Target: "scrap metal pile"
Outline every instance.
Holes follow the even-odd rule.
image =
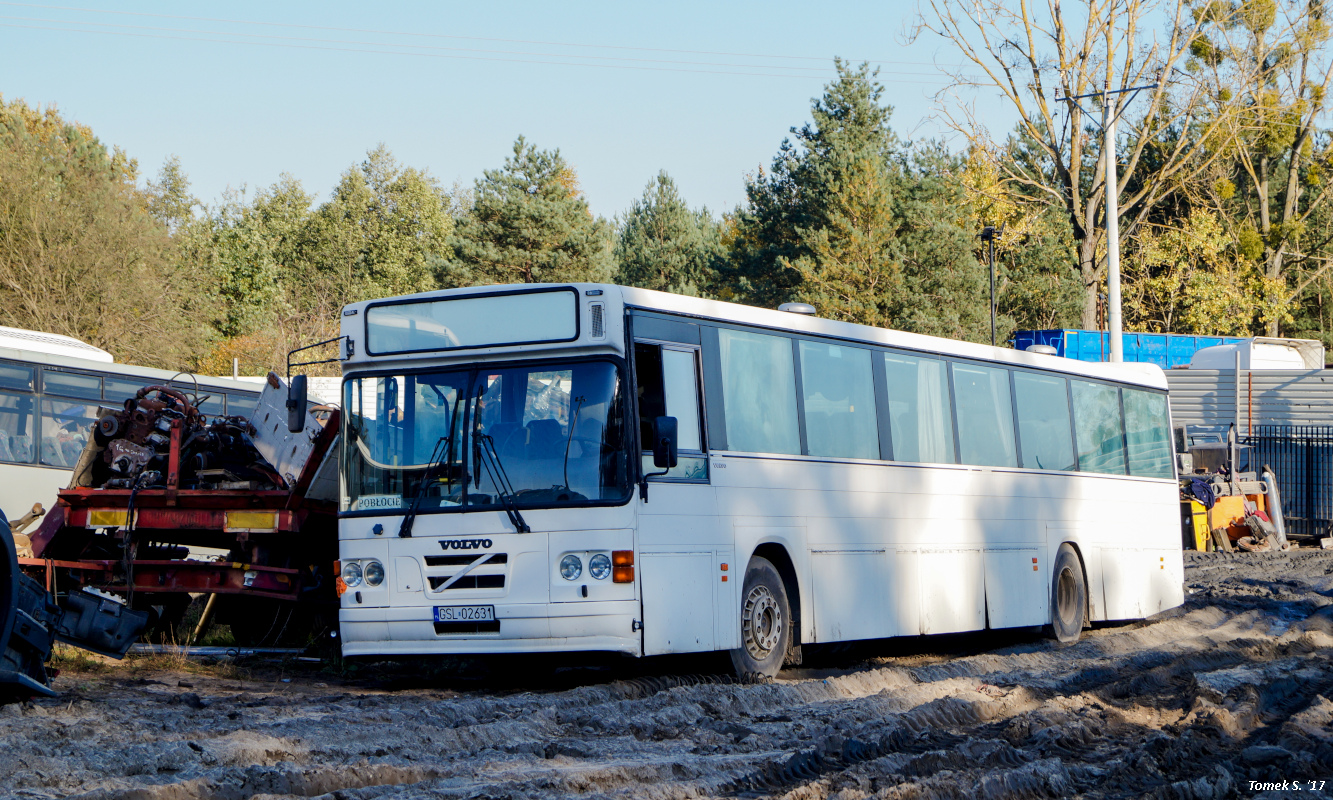
[[[205,416],[182,391],[159,384],[141,388],[119,411],[105,410],[93,428],[93,436],[76,471],[78,483],[96,488],[141,489],[173,486],[182,489],[229,490],[266,490],[291,488],[273,466],[261,455],[254,442],[256,431],[250,420],[242,416]],[[171,475],[173,461],[179,465],[177,475]]]

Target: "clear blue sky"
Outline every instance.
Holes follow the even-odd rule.
[[[807,119],[811,100],[831,77],[833,56],[880,62],[897,132],[907,138],[940,136],[932,94],[944,85],[933,63],[957,63],[958,57],[933,37],[905,46],[915,2],[675,2],[671,3],[429,2],[190,2],[67,0],[69,5],[0,3],[0,95],[43,105],[56,103],[65,115],[91,126],[104,143],[124,148],[150,176],[171,153],[179,156],[196,195],[214,203],[228,186],[266,187],[287,171],[323,200],[341,173],[382,141],[402,163],[427,169],[445,185],[471,181],[501,164],[519,133],[544,148],[559,148],[576,169],[595,213],[610,216],[625,210],[659,168],[674,176],[688,202],[723,212],[743,200],[743,175],[770,161],[788,128]],[[991,99],[998,120],[1005,109]]]

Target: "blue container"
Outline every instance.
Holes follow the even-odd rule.
[[[1156,364],[1164,369],[1188,365],[1193,354],[1203,348],[1223,344],[1245,342],[1245,338],[1145,333],[1122,333],[1124,361]],[[1016,349],[1023,350],[1035,343],[1054,347],[1058,355],[1082,361],[1099,362],[1110,360],[1110,333],[1067,329],[1015,332],[1013,341]]]

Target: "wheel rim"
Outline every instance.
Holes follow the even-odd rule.
[[[1057,585],[1057,599],[1059,619],[1066,626],[1070,626],[1076,622],[1075,618],[1077,609],[1078,601],[1077,583],[1072,570],[1067,567],[1060,572]]]
[[[743,638],[747,652],[757,661],[764,661],[780,643],[785,623],[781,610],[776,598],[767,586],[758,585],[753,587],[747,595],[743,612]]]

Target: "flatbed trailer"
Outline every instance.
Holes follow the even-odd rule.
[[[17,559],[22,570],[55,594],[84,586],[125,597],[132,607],[153,609],[161,623],[178,623],[193,595],[205,594],[224,598],[219,616],[232,618],[233,628],[263,629],[266,619],[286,604],[328,605],[336,610],[334,563],[336,559],[336,483],[329,485],[339,427],[339,409],[326,407],[313,408],[305,430],[293,434],[287,428],[285,382],[271,375],[252,420],[255,442],[283,479],[286,489],[182,489],[182,423],[172,421],[165,487],[140,489],[75,486],[59,491],[57,502],[31,537],[33,556]],[[198,557],[203,548],[226,556]]]

